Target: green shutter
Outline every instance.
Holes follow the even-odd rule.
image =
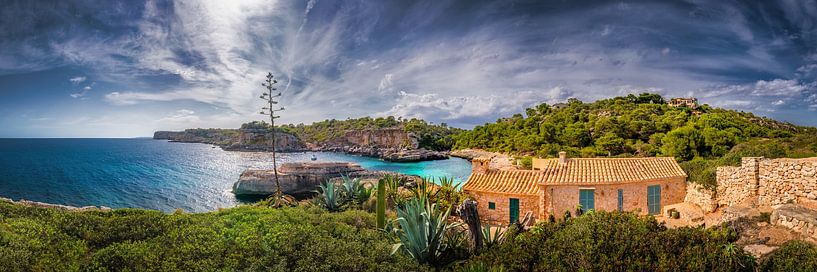
[[[661,185],[654,185],[652,186],[648,186],[647,198],[648,210],[649,214],[659,214],[661,211]]]
[[[490,202],[488,203],[488,207],[490,210],[494,210],[496,207],[494,202]]]
[[[580,193],[579,198],[579,203],[581,206],[582,211],[584,212],[595,209],[594,204],[594,189],[580,189],[579,192]]]
[[[617,206],[618,211],[621,212],[623,211],[623,201],[624,203],[623,194],[623,189],[618,189],[617,202],[618,205]]]
[[[509,203],[510,211],[509,209],[510,219],[510,223],[513,223],[519,220],[519,199],[514,198],[510,198]]]

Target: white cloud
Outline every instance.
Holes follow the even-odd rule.
[[[90,85],[83,87],[81,91],[77,93],[73,93],[69,95],[73,98],[81,98],[85,96],[92,88],[91,85]],[[94,85],[95,83],[95,82],[91,84]]]
[[[483,96],[442,96],[436,93],[417,94],[400,91],[396,105],[379,115],[389,115],[420,118],[430,120],[444,120],[456,124],[468,126],[473,124],[473,120],[483,120],[522,112],[526,108],[542,103],[551,103],[563,102],[571,96],[570,92],[561,87],[557,87],[542,91],[525,91]]]
[[[87,78],[83,76],[78,76],[76,77],[70,78],[69,81],[75,85],[85,81]]]

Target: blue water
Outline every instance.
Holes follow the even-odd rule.
[[[250,168],[271,169],[271,154],[258,152],[229,152],[206,144],[176,143],[146,139],[0,139],[0,196],[17,200],[21,199],[76,206],[96,205],[117,208],[142,208],[170,211],[180,208],[188,211],[199,212],[234,206],[241,203],[229,190],[243,170]],[[463,182],[470,174],[470,164],[465,160],[454,158],[446,160],[411,163],[392,163],[372,158],[336,153],[306,152],[302,153],[284,153],[279,155],[278,162],[307,161],[314,153],[320,161],[343,161],[357,163],[369,170],[386,170],[422,176],[449,176]]]

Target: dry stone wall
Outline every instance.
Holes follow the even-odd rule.
[[[770,159],[754,157],[742,158],[741,167],[718,167],[717,172],[717,205],[733,206],[737,204],[768,206],[812,200],[817,200],[817,158],[793,159],[784,158],[780,159]]]
[[[717,191],[718,205],[732,206],[738,204],[748,204],[753,205],[756,201],[757,197],[759,162],[762,158],[758,157],[744,157],[741,162],[741,166],[737,167],[718,167],[716,175],[718,186]]]
[[[686,194],[684,202],[694,204],[701,208],[703,212],[710,213],[708,212],[713,212],[717,209],[718,205],[716,197],[716,192],[703,186],[699,184],[693,183],[687,183]]]
[[[782,226],[790,229],[805,236],[817,239],[817,211],[802,207],[798,205],[787,204],[775,209],[771,215],[770,222],[775,225]]]
[[[758,204],[766,206],[799,202],[798,199],[806,198],[812,200],[817,200],[817,175],[814,174],[817,169],[817,158],[809,158],[807,159],[785,159],[763,160],[760,163],[759,183],[760,181]]]

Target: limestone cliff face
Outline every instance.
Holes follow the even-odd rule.
[[[264,130],[244,129],[186,129],[188,130],[178,132],[170,131],[158,131],[154,133],[154,139],[168,140],[178,142],[203,143],[217,145],[226,150],[247,151],[267,151],[272,149],[272,134]],[[276,135],[276,150],[285,152],[288,151],[301,151],[307,148],[295,135],[279,132]]]
[[[397,149],[418,149],[418,143],[416,137],[412,134],[407,132],[400,128],[390,128],[388,129],[360,130],[354,130],[346,131],[343,137],[334,141],[327,143],[328,145],[337,146],[347,146],[370,147]]]
[[[236,141],[230,145],[225,147],[225,150],[252,151],[272,151],[272,134],[264,130],[242,129],[234,140]],[[277,151],[299,151],[306,150],[306,145],[294,135],[277,131],[275,139],[275,147]]]
[[[312,150],[313,151],[326,151],[343,152],[381,158],[386,160],[404,162],[443,159],[448,158],[446,153],[421,149],[420,150],[416,136],[400,128],[389,128],[385,129],[352,130],[343,132],[343,136],[322,142],[313,143],[304,141],[292,134],[281,132],[276,133],[276,150],[284,152]],[[224,150],[239,151],[272,151],[272,140],[271,133],[262,129],[188,129],[180,132],[168,131],[156,131],[153,138],[181,142],[204,143],[221,146]]]

